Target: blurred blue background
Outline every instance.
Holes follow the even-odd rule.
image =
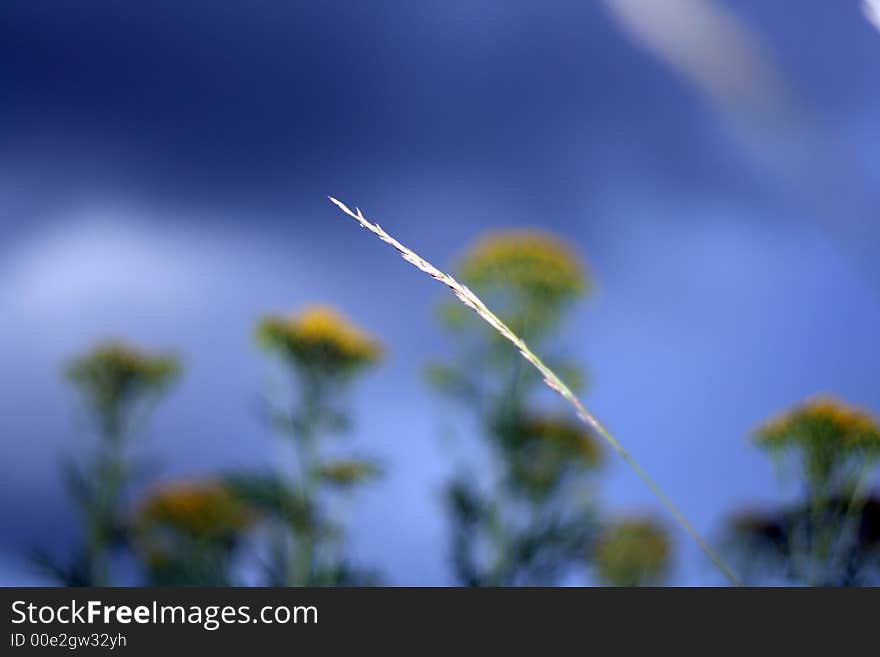
[[[598,289],[566,326],[563,345],[591,371],[587,405],[611,427],[699,528],[711,537],[731,509],[780,496],[771,465],[746,440],[756,423],[810,394],[826,391],[880,412],[880,266],[876,257],[880,156],[880,36],[856,0],[783,2],[500,1],[178,3],[4,1],[0,14],[0,370],[3,454],[0,471],[0,585],[42,583],[21,555],[26,545],[71,545],[78,532],[58,476],[57,461],[85,438],[75,396],[60,375],[62,363],[102,338],[118,336],[181,355],[186,372],[151,424],[147,451],[161,459],[163,478],[274,462],[277,447],[255,411],[268,371],[251,338],[256,317],[317,301],[334,304],[386,342],[390,358],[356,388],[353,444],[382,458],[389,475],[357,499],[352,515],[351,551],[401,585],[452,583],[439,488],[474,440],[448,437],[449,411],[424,384],[423,365],[450,347],[437,322],[436,305],[447,293],[351,223],[326,201],[328,193],[350,203],[439,266],[449,266],[472,239],[491,227],[538,226],[570,240],[590,264]],[[659,510],[649,491],[616,460],[604,475],[601,500],[611,510]],[[676,584],[721,583],[684,535],[676,534]]]

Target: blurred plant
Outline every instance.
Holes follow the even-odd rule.
[[[167,485],[156,490],[142,502],[136,512],[133,527],[133,541],[147,569],[150,585],[159,586],[221,586],[233,584],[230,574],[230,561],[244,531],[248,529],[255,519],[254,512],[220,482],[208,480]]]
[[[853,492],[861,484],[868,470],[880,456],[880,428],[870,414],[830,397],[814,398],[760,427],[756,435],[756,444],[782,458],[791,455],[799,460],[810,496],[821,499],[839,493]]]
[[[671,550],[669,539],[664,529],[650,519],[632,518],[616,522],[603,531],[595,550],[595,559],[598,577],[605,584],[613,586],[655,586],[663,584],[668,573]]]
[[[456,477],[447,490],[447,507],[452,521],[454,564],[460,581],[472,585],[552,584],[569,567],[579,562],[597,527],[588,476],[602,463],[601,449],[586,429],[563,418],[538,410],[537,397],[543,390],[541,378],[521,359],[514,357],[506,340],[495,331],[487,331],[459,304],[444,304],[442,315],[462,351],[454,363],[432,365],[428,371],[434,385],[469,410],[476,410],[497,471],[482,477]],[[588,276],[576,255],[560,240],[541,232],[509,231],[490,234],[468,251],[459,268],[466,283],[496,308],[507,325],[534,345],[549,340],[567,308],[589,288]],[[575,365],[559,357],[556,366],[578,380],[583,379]]]
[[[394,249],[408,262],[431,277],[447,286],[464,305],[472,310],[502,337],[517,348],[521,356],[541,374],[547,387],[559,394],[575,409],[580,420],[609,444],[639,476],[730,582],[735,585],[741,584],[738,579],[719,555],[702,537],[647,473],[612,434],[592,415],[561,377],[532,351],[523,337],[517,334],[489,308],[476,294],[449,275],[443,272],[388,234],[379,225],[368,221],[357,207],[355,212],[338,200],[330,197],[330,201],[344,213],[356,220],[360,226],[368,230]],[[452,376],[450,381],[454,389],[468,390],[467,381],[462,384]]]
[[[274,519],[270,579],[276,585],[331,585],[371,583],[375,577],[350,565],[341,553],[343,526],[333,517],[332,506],[334,492],[351,492],[356,485],[371,480],[379,474],[379,468],[372,462],[356,459],[328,460],[322,453],[324,437],[347,429],[351,422],[343,401],[345,390],[354,378],[380,359],[383,352],[379,343],[334,310],[324,307],[314,307],[288,317],[268,316],[257,326],[257,338],[264,349],[275,358],[295,384],[294,400],[282,407],[270,410],[270,421],[293,449],[294,467],[283,477],[255,474],[241,474],[228,477],[227,482],[240,498],[260,509]]]
[[[797,406],[760,427],[755,434],[756,445],[773,455],[782,473],[795,470],[802,489],[797,502],[774,510],[741,512],[731,519],[728,530],[730,548],[756,577],[771,575],[796,583],[815,585],[854,585],[875,581],[880,572],[880,501],[869,495],[870,478],[880,456],[880,427],[868,413],[830,397],[817,397]]]
[[[169,356],[151,355],[135,347],[117,342],[110,342],[99,345],[90,352],[74,360],[67,369],[67,377],[80,390],[99,441],[92,452],[65,464],[64,473],[67,486],[80,513],[84,527],[85,545],[73,564],[59,564],[45,551],[36,552],[35,560],[65,584],[99,586],[110,585],[110,562],[113,551],[127,545],[129,537],[125,513],[131,483],[140,473],[142,465],[132,453],[132,442],[139,427],[168,386],[177,376],[179,369],[178,360]]]

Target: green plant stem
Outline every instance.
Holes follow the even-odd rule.
[[[323,388],[319,380],[312,375],[303,380],[302,398],[300,402],[299,429],[292,434],[292,440],[297,456],[299,490],[307,517],[299,527],[289,522],[291,537],[295,545],[295,553],[288,556],[285,579],[288,586],[311,586],[315,584],[316,559],[318,547],[318,507],[320,491],[320,481],[316,475],[319,462],[317,442],[322,410],[324,407]]]
[[[124,485],[125,468],[124,455],[124,436],[118,414],[111,411],[106,414],[103,426],[101,450],[98,455],[94,473],[97,485],[95,498],[90,502],[87,555],[90,581],[92,586],[106,586],[110,585],[109,572],[110,541],[116,528]]]
[[[471,290],[440,270],[389,235],[378,225],[367,220],[357,207],[353,213],[346,205],[334,198],[329,197],[330,201],[346,214],[355,219],[364,228],[371,231],[383,241],[395,248],[406,261],[445,285],[467,306],[474,311],[519,350],[520,354],[540,372],[548,386],[559,394],[573,406],[581,420],[605,440],[633,469],[648,487],[716,566],[734,586],[741,586],[741,582],[718,554],[702,537],[677,507],[623,446],[586,408],[566,384],[531,351],[523,339],[518,336],[479,299]]]

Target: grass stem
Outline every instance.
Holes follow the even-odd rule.
[[[734,586],[741,586],[741,582],[718,554],[705,540],[677,507],[624,447],[586,408],[580,400],[563,381],[532,352],[523,339],[517,335],[499,318],[468,288],[437,268],[389,235],[378,225],[367,220],[357,207],[354,212],[336,198],[329,197],[330,201],[346,214],[356,220],[363,227],[397,250],[405,260],[433,278],[444,284],[468,307],[475,311],[478,315],[518,349],[523,358],[533,365],[542,375],[546,384],[570,403],[581,420],[601,437],[624,459],[715,565]]]

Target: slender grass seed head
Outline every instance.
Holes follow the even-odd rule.
[[[467,307],[474,311],[502,337],[514,345],[525,360],[538,370],[547,386],[569,402],[585,425],[605,440],[634,470],[733,585],[741,585],[740,581],[718,554],[705,540],[663,491],[614,436],[596,418],[583,404],[568,385],[531,350],[525,340],[487,306],[485,302],[468,287],[436,267],[383,230],[379,225],[368,220],[358,208],[353,211],[337,199],[329,196],[329,201],[354,220],[363,228],[371,232],[398,252],[401,257],[418,269],[444,285]]]

